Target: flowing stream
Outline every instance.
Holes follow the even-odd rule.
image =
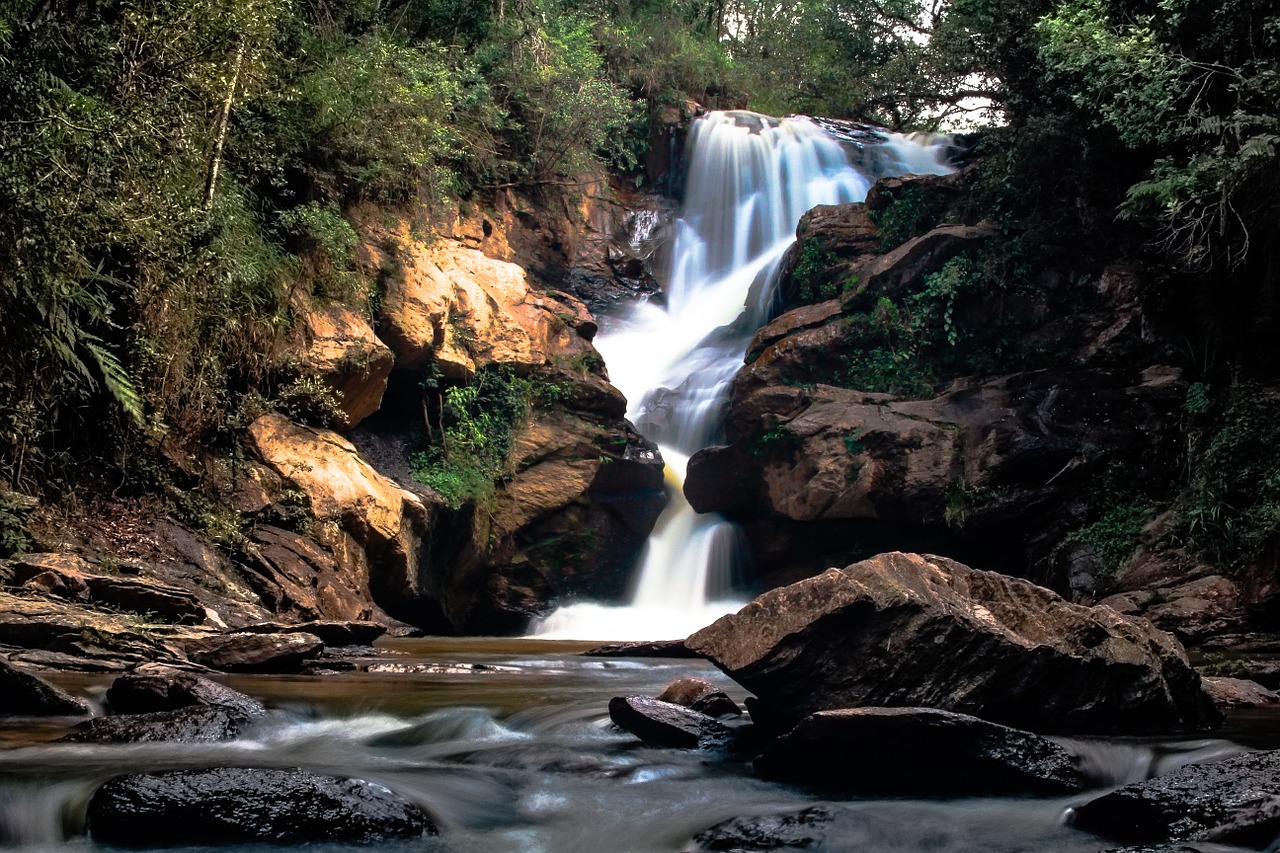
[[[800,217],[816,205],[861,201],[875,178],[887,174],[948,172],[941,158],[942,147],[891,134],[862,145],[861,169],[852,162],[849,149],[813,122],[801,117],[778,119],[742,111],[709,113],[691,126],[685,200],[674,228],[664,302],[639,303],[604,327],[596,342],[615,384],[629,399],[628,416],[643,435],[658,444],[666,461],[669,501],[642,555],[630,604],[612,607],[584,601],[561,608],[535,626],[533,635],[551,639],[662,640],[682,638],[743,604],[731,596],[732,579],[747,559],[735,526],[717,514],[697,514],[683,497],[682,485],[689,456],[717,440],[732,381],[754,332],[771,318],[780,261],[793,242]]]
[[[679,853],[702,830],[725,819],[824,804],[837,815],[830,842],[807,848],[808,853],[1094,853],[1117,846],[1062,826],[1064,809],[1098,792],[1071,799],[985,798],[950,800],[834,800],[753,777],[747,755],[647,747],[610,724],[606,709],[612,695],[654,694],[677,676],[693,675],[711,680],[740,702],[744,692],[703,660],[601,659],[578,655],[587,644],[522,640],[431,639],[387,641],[388,655],[362,662],[384,670],[323,676],[228,676],[219,680],[263,699],[275,710],[237,740],[223,743],[107,745],[46,743],[73,721],[0,720],[0,849],[7,853],[95,853],[106,850],[84,834],[86,803],[100,784],[121,773],[227,766],[290,767],[375,781],[422,805],[442,828],[440,837],[379,845],[378,849],[422,853]],[[1223,740],[1178,745],[1093,743],[1078,748],[1102,784],[1140,778],[1193,761],[1240,750]],[[61,675],[58,683],[83,695],[102,697],[111,675]],[[159,851],[217,850],[232,853],[264,853],[268,847],[193,848],[157,827],[153,839]],[[310,853],[368,848],[315,845]]]

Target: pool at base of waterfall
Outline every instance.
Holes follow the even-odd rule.
[[[423,808],[442,830],[438,836],[379,844],[379,849],[457,853],[667,853],[697,850],[693,837],[726,819],[823,807],[830,814],[821,834],[804,850],[814,853],[929,851],[933,853],[1094,853],[1117,846],[1062,825],[1064,810],[1089,798],[863,799],[842,799],[755,778],[748,750],[699,751],[652,747],[611,724],[606,707],[613,696],[655,695],[681,675],[707,679],[741,703],[743,691],[703,660],[583,657],[590,644],[531,640],[427,639],[389,641],[380,656],[358,662],[375,670],[304,676],[229,676],[218,680],[265,701],[273,710],[235,740],[223,743],[106,745],[50,742],[75,721],[0,720],[0,849],[20,851],[91,851],[105,849],[85,834],[86,805],[97,788],[116,775],[214,767],[302,768],[317,774],[359,778],[378,783]],[[1167,766],[1237,748],[1223,741],[1202,741],[1185,745],[1093,742],[1085,750],[1087,760],[1122,779],[1136,767]],[[63,675],[58,684],[100,702],[110,676]],[[213,847],[156,827],[155,849],[246,850],[246,845]],[[1257,731],[1280,731],[1273,715],[1255,724]],[[308,851],[349,849],[342,845],[311,844]]]

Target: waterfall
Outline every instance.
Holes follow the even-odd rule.
[[[733,572],[745,559],[740,530],[717,514],[697,514],[683,497],[682,486],[689,456],[717,439],[731,384],[754,332],[769,319],[778,269],[803,214],[816,205],[862,201],[873,179],[852,165],[846,148],[814,122],[802,117],[776,119],[749,112],[712,112],[691,127],[684,204],[675,223],[664,305],[652,301],[635,305],[603,330],[596,341],[614,383],[630,401],[627,414],[642,434],[659,445],[665,460],[670,499],[644,550],[631,604],[613,607],[584,602],[563,607],[535,625],[533,635],[544,638],[608,640],[660,640],[681,638],[743,605],[728,595]],[[880,174],[950,171],[938,158],[939,148],[887,133],[873,153],[859,158]]]

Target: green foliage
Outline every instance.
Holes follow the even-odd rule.
[[[813,304],[838,297],[847,289],[847,283],[843,284],[830,277],[830,271],[835,262],[835,258],[820,241],[814,238],[805,238],[801,244],[800,255],[792,273],[792,296],[787,302],[787,309],[801,305]]]
[[[324,428],[340,427],[346,424],[346,417],[341,408],[340,394],[321,378],[305,374],[282,386],[277,393],[277,409],[294,421]]]
[[[947,209],[947,199],[943,194],[926,187],[908,185],[899,190],[886,192],[890,204],[871,214],[876,225],[883,249],[888,251],[929,230],[940,222]]]
[[[37,501],[26,495],[0,489],[0,559],[26,551],[30,546],[27,528],[27,518],[37,505]]]
[[[507,472],[508,457],[516,434],[530,414],[536,382],[504,367],[491,367],[479,371],[469,384],[446,387],[441,393],[437,441],[415,454],[412,461],[414,478],[437,491],[449,506],[456,509],[466,502],[484,503],[492,498],[496,481]]]
[[[1264,388],[1247,382],[1233,386],[1217,423],[1205,432],[1200,444],[1191,449],[1191,481],[1178,502],[1175,535],[1192,548],[1222,566],[1236,569],[1256,557],[1280,530],[1280,400]]]
[[[787,429],[786,424],[782,423],[773,426],[757,438],[751,449],[752,455],[758,457],[770,456],[788,452],[797,442],[796,436]]]
[[[1105,508],[1095,520],[1069,534],[1061,543],[1065,546],[1083,546],[1089,549],[1093,556],[1103,579],[1114,578],[1136,549],[1140,543],[1143,528],[1151,517],[1154,507],[1150,500],[1140,496],[1128,496],[1125,491],[1120,491],[1121,497],[1108,500]]]

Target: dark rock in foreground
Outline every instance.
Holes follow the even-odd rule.
[[[88,832],[100,843],[131,847],[164,847],[199,844],[258,843],[294,844],[316,842],[368,843],[395,838],[410,838],[437,831],[420,809],[384,787],[360,780],[323,777],[299,770],[222,768],[125,776],[111,780],[94,795],[88,807]]]
[[[922,708],[860,708],[819,712],[808,717],[786,735],[773,742],[755,762],[756,771],[764,778],[870,795],[955,796],[1008,794],[1061,795],[1083,788],[1072,757],[1062,747],[1046,738],[961,714]]]
[[[107,702],[115,712],[123,714],[137,714],[160,711],[170,711],[197,705],[227,708],[247,718],[259,716],[266,712],[261,703],[237,691],[197,675],[149,663],[117,678],[106,693]]]
[[[41,678],[11,666],[7,661],[0,659],[0,716],[58,716],[62,715],[85,716],[91,713],[87,703],[70,695]]]
[[[176,710],[93,718],[75,726],[61,741],[91,743],[133,743],[154,742],[207,743],[235,739],[250,721],[249,717],[226,707],[192,706]]]
[[[191,644],[187,652],[193,661],[213,669],[230,672],[263,672],[274,673],[297,672],[304,661],[314,659],[323,651],[323,643],[318,637],[305,633],[269,634],[231,633],[216,636]]]
[[[810,807],[798,812],[734,818],[716,825],[696,835],[692,849],[698,853],[714,851],[729,851],[733,853],[754,853],[760,851],[808,849],[820,843],[832,818],[831,811],[822,807]]]
[[[667,685],[657,697],[660,701],[674,703],[713,717],[734,716],[741,715],[742,710],[728,695],[706,680],[693,677],[681,677]]]
[[[1173,773],[1119,789],[1077,808],[1071,820],[1077,828],[1123,842],[1139,844],[1172,841],[1209,841],[1262,848],[1270,844],[1280,833],[1280,750],[1246,754],[1211,763],[1186,766]]]
[[[947,558],[890,552],[768,593],[688,638],[686,644],[709,659],[759,698],[761,708],[777,719],[794,721],[819,710],[872,706],[940,708],[1039,732],[1133,732],[1205,728],[1222,720],[1176,640],[1142,620],[1125,618],[1111,609],[1072,605],[1051,591],[1005,575],[974,570]]]
[[[712,747],[725,743],[729,735],[728,729],[713,717],[676,704],[644,696],[614,697],[609,704],[609,714],[614,723],[649,743],[688,749]]]

